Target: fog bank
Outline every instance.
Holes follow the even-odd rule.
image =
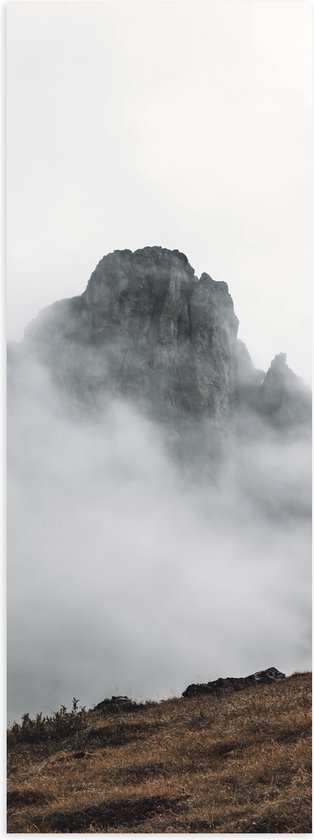
[[[88,707],[113,694],[126,694],[138,700],[179,695],[188,683],[205,681],[222,676],[241,676],[273,665],[286,673],[311,667],[310,638],[310,519],[307,514],[310,494],[309,443],[301,439],[283,443],[266,434],[230,442],[229,458],[216,485],[188,480],[169,456],[162,429],[138,412],[134,405],[113,397],[98,417],[69,417],[43,368],[31,364],[16,376],[9,397],[8,561],[9,720],[18,719],[23,712],[48,713],[63,704],[70,706],[73,695]]]

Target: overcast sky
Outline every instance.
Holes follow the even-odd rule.
[[[311,3],[300,2],[118,2],[8,3],[7,11],[7,177],[8,233],[8,338],[20,339],[27,323],[44,306],[59,298],[82,293],[99,258],[116,248],[135,248],[156,244],[185,251],[198,276],[205,270],[215,279],[227,281],[240,322],[240,337],[246,342],[256,365],[265,369],[276,352],[287,351],[290,366],[309,381],[311,346],[311,302],[310,298],[312,235],[311,202]]]

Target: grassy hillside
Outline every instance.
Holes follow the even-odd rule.
[[[47,833],[55,832],[120,833],[311,833],[311,673],[295,674],[280,683],[246,688],[236,693],[187,699],[173,699],[120,711],[67,711],[62,709],[53,718],[31,722],[26,715],[22,726],[15,725],[8,734],[8,832]]]

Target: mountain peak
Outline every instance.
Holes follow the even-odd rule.
[[[259,407],[263,416],[268,418],[275,427],[284,428],[309,422],[311,414],[311,392],[302,379],[291,370],[287,363],[287,354],[279,353],[274,357],[261,385],[259,396]]]
[[[253,410],[274,426],[309,420],[310,399],[301,380],[289,369],[284,352],[275,356],[265,377],[261,371],[256,371],[245,347],[237,338],[238,322],[227,283],[215,280],[205,271],[198,279],[184,252],[155,245],[134,250],[115,250],[101,258],[92,274],[85,290],[80,296],[58,302],[46,308],[28,328],[25,335],[26,346],[48,367],[55,381],[65,394],[72,394],[81,406],[95,407],[113,394],[127,398],[151,416],[164,422],[180,434],[194,423],[211,423],[211,438],[217,442],[217,434],[224,436],[237,409]]]
[[[287,354],[281,352],[274,357],[271,363],[271,368],[274,369],[278,370],[282,370],[287,367]]]

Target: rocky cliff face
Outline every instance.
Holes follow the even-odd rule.
[[[217,437],[227,434],[234,412],[248,408],[277,427],[298,421],[308,422],[310,407],[309,395],[300,380],[288,369],[284,355],[277,356],[267,374],[255,370],[245,345],[237,339],[238,322],[226,282],[215,282],[206,272],[198,279],[184,254],[155,246],[134,251],[115,251],[102,258],[91,276],[86,289],[81,296],[57,302],[42,311],[26,330],[23,348],[47,365],[55,381],[67,396],[81,407],[96,407],[111,395],[127,397],[151,416],[163,421],[176,432],[195,442],[195,429],[211,428],[212,435],[206,437],[217,445]]]
[[[81,407],[95,407],[112,395],[129,398],[147,414],[163,422],[169,433],[180,436],[180,446],[198,447],[200,435],[212,453],[217,450],[229,426],[235,398],[235,367],[238,323],[226,283],[215,282],[205,273],[198,279],[184,254],[158,247],[149,247],[136,251],[116,251],[102,259],[91,276],[85,291],[80,297],[58,302],[44,310],[26,331],[24,346],[49,367],[58,386]],[[204,425],[211,424],[213,434],[204,436]]]

